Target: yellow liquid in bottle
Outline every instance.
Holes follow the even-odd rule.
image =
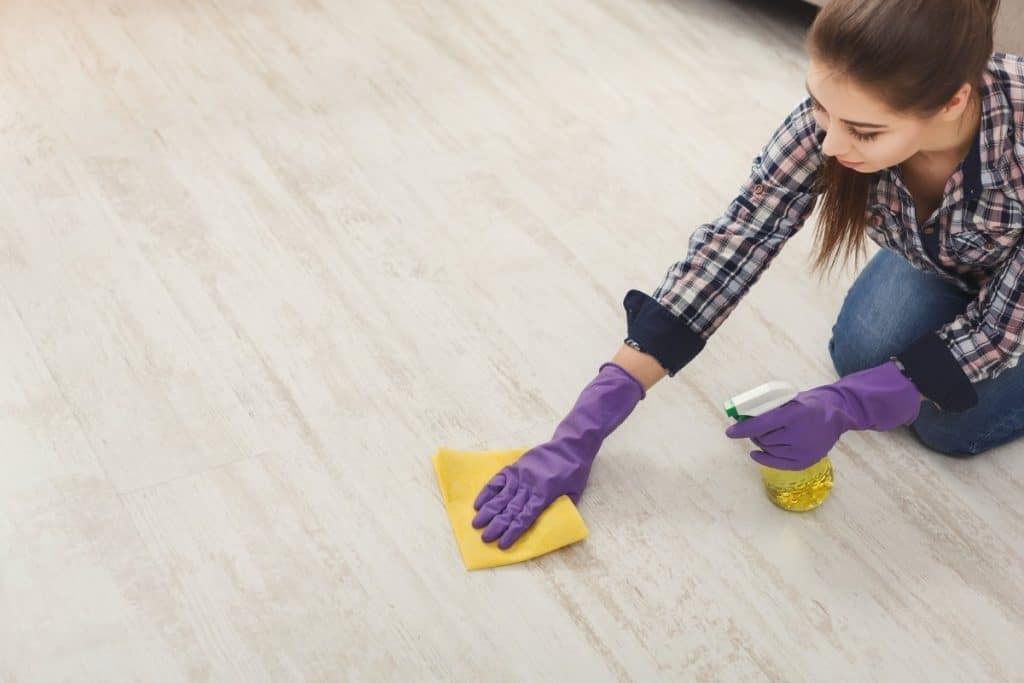
[[[810,467],[798,471],[783,470],[761,466],[761,473],[769,499],[780,508],[790,511],[807,511],[815,508],[821,504],[829,494],[833,484],[833,473],[830,460],[827,455]]]

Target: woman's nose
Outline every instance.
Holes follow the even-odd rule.
[[[834,128],[827,130],[825,138],[822,144],[822,151],[825,155],[835,157],[841,157],[845,156],[848,150],[848,140],[845,140],[835,132]]]

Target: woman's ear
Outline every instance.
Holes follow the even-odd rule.
[[[964,83],[947,103],[944,107],[941,113],[943,118],[956,119],[964,115],[973,99],[974,93],[974,89],[972,85],[968,83]]]

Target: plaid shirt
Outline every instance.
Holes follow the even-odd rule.
[[[937,212],[918,229],[903,229],[918,225],[915,204],[897,165],[875,173],[866,218],[867,234],[882,247],[902,254],[915,268],[932,273],[975,297],[961,316],[924,336],[894,358],[920,391],[942,409],[962,411],[978,403],[973,384],[996,376],[1016,365],[1024,350],[1024,124],[1024,57],[994,52],[983,77],[981,130],[970,153],[955,171]],[[721,217],[697,228],[690,238],[687,257],[672,266],[652,297],[633,289],[624,297],[628,328],[627,345],[655,356],[671,377],[694,358],[808,217],[818,199],[812,186],[823,159],[821,145],[825,133],[814,120],[810,98],[806,98],[788,115],[753,162],[749,177]]]

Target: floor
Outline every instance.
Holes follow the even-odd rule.
[[[520,0],[514,3],[305,0],[139,2],[10,0],[0,11],[0,357],[0,677],[1,681],[802,681],[1024,681],[1024,443],[1013,443],[966,462],[929,453],[908,431],[848,433],[834,451],[837,487],[824,506],[804,516],[781,512],[766,500],[746,443],[726,438],[722,400],[772,378],[807,388],[835,380],[825,344],[855,267],[819,282],[808,270],[812,231],[799,232],[695,362],[658,386],[605,445],[579,507],[592,533],[586,541],[526,564],[466,573],[443,509],[429,457],[437,450],[526,447],[544,440],[625,335],[622,297],[630,287],[652,292],[698,225],[718,216],[743,182],[754,154],[803,95],[803,36],[815,10],[794,0]]]

